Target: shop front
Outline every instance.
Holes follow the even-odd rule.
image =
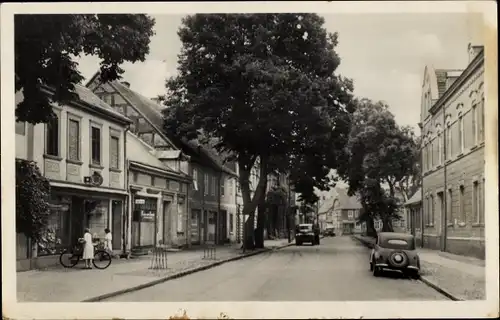
[[[40,268],[51,265],[57,264],[58,258],[61,252],[77,244],[79,238],[83,237],[85,228],[89,228],[94,238],[99,240],[103,240],[105,235],[105,229],[108,228],[112,231],[113,240],[112,244],[114,250],[119,252],[122,248],[123,243],[124,211],[125,195],[94,192],[90,192],[86,190],[60,189],[53,187],[51,196],[49,200],[49,214],[47,218],[47,226],[41,241],[36,244],[32,257],[30,268]]]
[[[154,197],[136,196],[133,197],[133,206],[132,227],[131,231],[132,235],[132,249],[154,247],[156,242],[157,226],[158,198]]]

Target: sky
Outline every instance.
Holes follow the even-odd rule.
[[[326,31],[339,33],[339,44],[336,49],[341,58],[341,63],[336,72],[354,80],[354,94],[359,97],[386,101],[399,124],[413,126],[419,135],[417,124],[419,120],[421,90],[424,68],[428,64],[438,68],[464,69],[468,62],[467,44],[483,45],[481,20],[471,14],[452,13],[345,14],[324,14]],[[145,62],[136,64],[126,63],[122,66],[125,71],[122,79],[130,83],[132,89],[148,97],[154,97],[165,92],[165,78],[176,74],[177,58],[181,45],[177,33],[183,15],[152,15],[156,19],[155,34],[151,40],[150,53]],[[97,71],[99,64],[98,58],[89,56],[79,58],[79,70],[87,80]]]

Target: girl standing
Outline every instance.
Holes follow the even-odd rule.
[[[85,231],[83,239],[84,239],[84,243],[83,258],[85,262],[85,268],[88,269],[92,269],[91,264],[92,261],[94,256],[94,248],[92,240],[92,235],[89,228],[85,228]]]

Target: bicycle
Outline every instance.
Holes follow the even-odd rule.
[[[60,255],[59,261],[63,267],[67,268],[71,268],[78,264],[78,263],[83,256],[83,249],[81,244],[79,244],[68,250],[63,251]],[[92,262],[95,268],[100,269],[106,269],[112,263],[112,258],[110,254],[102,248],[102,244],[95,244],[94,247],[94,258]],[[101,261],[104,264],[100,264]]]

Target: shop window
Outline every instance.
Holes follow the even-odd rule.
[[[104,231],[105,228],[109,227],[108,220],[109,204],[109,200],[86,200],[84,205],[87,218],[87,226],[92,234],[96,238],[103,238],[105,234]]]
[[[71,201],[69,198],[57,196],[52,196],[49,202],[49,213],[47,221],[47,227],[41,241],[39,242],[37,247],[39,256],[59,254],[70,245],[70,237],[69,239],[70,229],[69,221],[70,215],[70,205]]]
[[[150,222],[155,220],[157,209],[157,198],[134,198],[134,207],[133,222]]]

